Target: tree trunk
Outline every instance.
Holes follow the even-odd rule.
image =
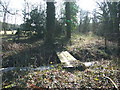
[[[71,37],[71,21],[70,8],[70,2],[66,2],[66,8],[65,6],[66,14],[66,18],[67,30],[66,29],[67,33],[67,38],[70,39]]]
[[[5,24],[6,18],[6,14],[7,12],[5,10],[3,18],[2,29],[4,32],[5,35],[6,33],[6,22]]]
[[[49,43],[47,44],[52,45],[54,42],[54,38],[55,24],[55,9],[54,2],[47,2],[47,14],[46,21],[47,19],[46,26],[47,30],[46,37],[46,43]]]

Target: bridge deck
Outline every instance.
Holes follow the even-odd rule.
[[[65,64],[64,67],[74,67],[72,63],[69,62],[76,61],[78,60],[76,59],[67,51],[63,51],[61,52],[57,52],[57,54],[62,64],[63,62]]]

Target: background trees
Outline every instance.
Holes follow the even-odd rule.
[[[89,25],[90,21],[90,19],[88,15],[89,15],[89,12],[85,12],[85,16],[83,18],[82,31],[82,33],[86,33],[90,31]]]
[[[97,33],[99,26],[98,28],[99,24],[99,19],[98,18],[100,17],[98,17],[96,9],[94,9],[92,13],[93,14],[92,21],[92,31],[95,35]]]
[[[48,1],[46,4],[45,4],[41,6],[40,4],[38,5],[39,4],[34,5],[30,4],[31,3],[26,0],[24,0],[24,7],[22,11],[23,17],[23,23],[19,26],[21,27],[20,30],[23,30],[26,34],[26,31],[30,31],[30,32],[34,31],[36,32],[36,36],[43,37],[45,37],[46,42],[51,41],[49,42],[54,42],[53,38],[54,39],[57,31],[58,33],[59,31],[65,34],[63,35],[66,36],[69,38],[71,37],[71,31],[75,30],[77,27],[78,23],[77,19],[78,5],[77,7],[76,2],[68,2],[65,4],[63,4],[64,8],[65,9],[61,9],[63,13],[62,14],[62,18],[59,19],[59,20],[54,16],[56,16],[55,13],[56,13],[55,10],[55,6],[51,5],[50,3],[50,6]],[[7,13],[11,13],[12,15],[12,13],[8,11],[10,10],[5,9],[5,14]],[[15,16],[16,11],[15,13],[13,13]],[[3,23],[3,28],[4,26],[4,22]],[[5,17],[4,19],[3,21],[5,21]],[[45,8],[42,7],[47,7]],[[52,38],[51,40],[49,39]],[[49,27],[49,31],[48,29]],[[49,9],[50,8],[52,9]],[[5,16],[6,18],[6,15]]]
[[[119,22],[118,13],[119,10],[118,7],[119,2],[100,2],[102,3],[97,3],[99,7],[100,11],[96,13],[98,13],[98,18],[99,16],[98,20],[99,18],[100,27],[103,27],[101,29],[99,28],[98,34],[103,35],[101,34],[110,33],[118,33],[119,31],[119,25],[118,20]]]
[[[80,13],[79,18],[80,18],[79,25],[79,32],[84,33],[84,34],[89,32],[90,30],[90,21],[91,19],[89,15],[90,13],[87,11],[85,11],[81,9],[79,12]]]
[[[46,19],[45,14],[46,16],[45,11],[42,7],[41,9],[42,6],[40,5],[38,6],[32,7],[32,9],[29,13],[29,17],[25,17],[25,13],[23,14],[24,18],[24,22],[21,26],[22,30],[27,31],[31,31],[32,33],[32,31],[36,32],[37,37],[42,38],[43,38],[46,31],[45,32],[46,24]]]
[[[57,36],[57,34],[60,36],[61,31],[63,35],[70,39],[71,35],[71,33],[79,27],[79,32],[86,33],[87,33],[90,31],[98,35],[102,35],[102,36],[106,33],[118,33],[119,31],[119,21],[118,23],[119,17],[118,15],[119,11],[119,5],[118,7],[119,2],[107,2],[106,0],[103,2],[98,2],[97,4],[99,8],[99,10],[95,9],[92,13],[87,11],[82,10],[82,9],[79,11],[80,8],[77,6],[76,2],[63,2],[63,7],[60,7],[59,15],[57,17],[55,10],[55,3],[51,4],[48,4],[51,2],[47,2],[44,6],[40,4],[33,5],[31,4],[26,0],[24,0],[23,17],[24,22],[25,23],[21,24],[21,29],[23,29],[25,31],[31,31],[29,32],[35,31],[37,37],[44,37],[47,43],[48,42],[54,42],[55,36]],[[6,14],[8,13],[12,14],[10,11],[9,7],[6,5],[5,4],[6,8],[4,7],[4,3],[2,2],[0,2],[2,9],[4,9],[3,26],[4,28],[4,22],[6,22]],[[78,13],[80,13],[80,15],[78,18]],[[92,20],[91,17],[91,13],[92,15]],[[79,17],[80,21],[78,19]],[[49,27],[49,31],[48,29]]]

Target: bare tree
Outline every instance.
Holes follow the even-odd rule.
[[[6,34],[6,28],[7,22],[6,24],[7,14],[12,14],[13,15],[15,14],[11,13],[9,7],[10,1],[5,1],[7,0],[3,1],[0,0],[0,6],[2,7],[3,17],[2,29],[4,30],[4,34]]]
[[[94,9],[92,15],[93,13],[92,24],[92,31],[95,35],[96,34],[98,26],[98,18],[96,9]]]
[[[79,32],[83,31],[82,30],[82,26],[85,14],[85,10],[84,12],[81,8],[79,12],[80,13],[79,18],[80,18],[79,25]]]
[[[30,3],[26,0],[24,0],[24,10],[22,11],[23,13],[23,20],[25,24],[26,19],[29,18],[30,18]]]

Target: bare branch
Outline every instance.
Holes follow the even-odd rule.
[[[4,3],[0,0],[0,5],[2,6],[3,10],[3,12],[10,13],[8,14],[15,15],[15,13],[11,13],[9,9],[8,11],[8,7],[10,2],[8,1],[9,2],[4,2]]]
[[[116,84],[115,83],[110,77],[106,76],[103,74],[103,76],[107,79],[111,81],[111,82],[117,90],[119,90]]]

